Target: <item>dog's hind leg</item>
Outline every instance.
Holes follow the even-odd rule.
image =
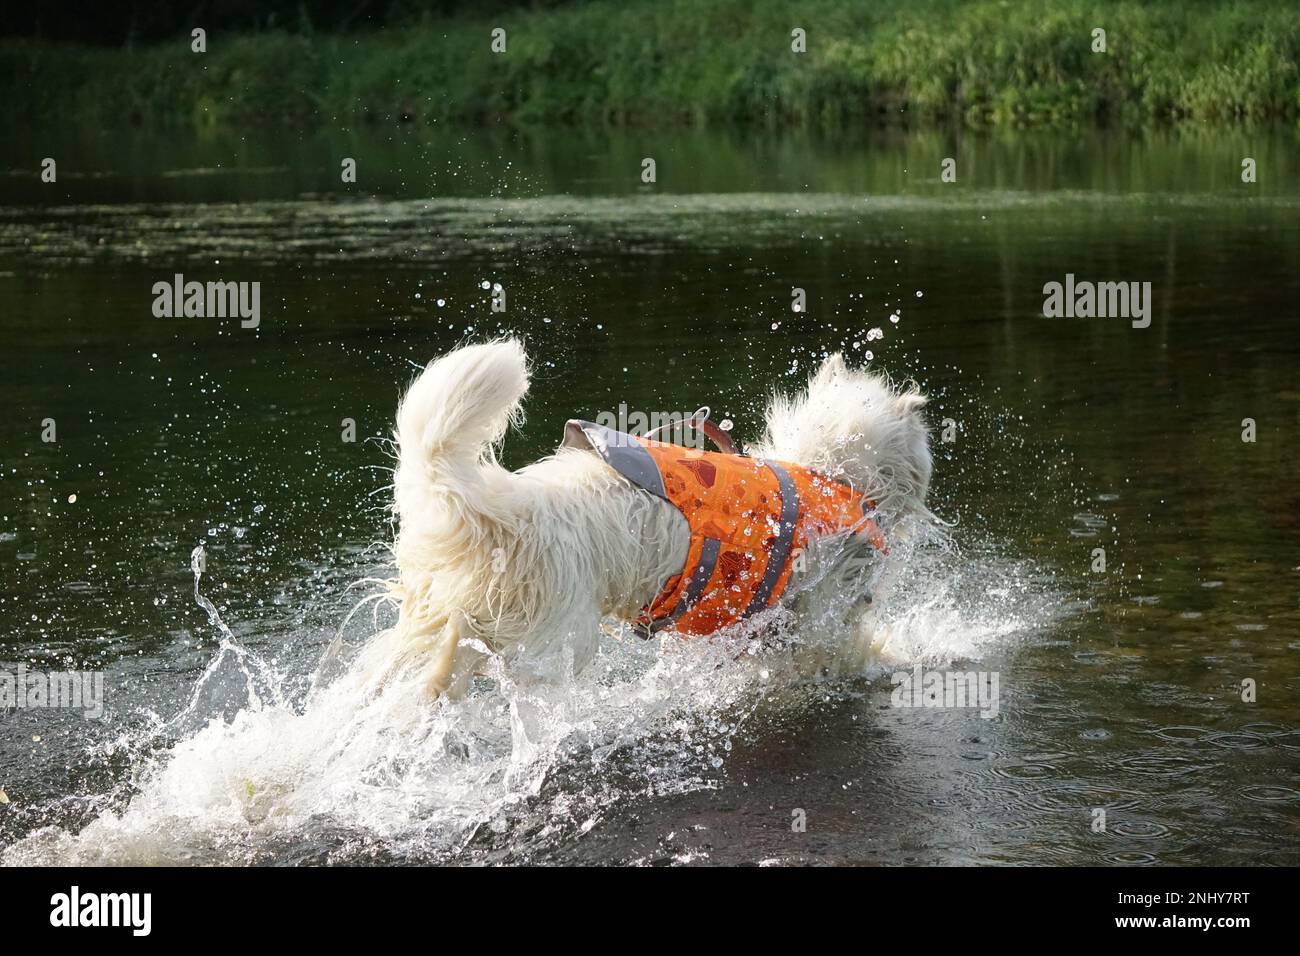
[[[431,664],[426,686],[430,697],[446,697],[454,700],[464,696],[483,657],[482,652],[468,645],[465,640],[473,636],[473,631],[464,613],[455,609],[449,615],[440,638],[440,642]]]

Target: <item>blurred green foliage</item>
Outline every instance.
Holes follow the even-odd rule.
[[[282,122],[346,126],[356,121],[701,125],[722,122],[833,127],[871,123],[959,121],[974,125],[1195,119],[1216,121],[1292,118],[1300,111],[1300,5],[1290,0],[1155,0],[1145,3],[1098,0],[874,0],[870,4],[810,0],[795,7],[775,0],[594,0],[590,2],[434,15],[407,9],[400,25],[343,34],[312,29],[305,13],[299,26],[233,33],[209,29],[206,54],[191,53],[188,34],[150,46],[87,47],[16,38],[0,43],[0,84],[14,93],[0,101],[0,114],[19,121],[233,124]],[[488,46],[495,26],[507,30],[507,52],[494,54]],[[807,53],[791,52],[791,29],[807,31]],[[1106,53],[1093,52],[1095,28],[1105,29]]]

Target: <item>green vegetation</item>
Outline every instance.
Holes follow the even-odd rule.
[[[207,54],[191,53],[188,38],[138,49],[100,49],[18,40],[0,45],[1,116],[15,122],[197,124],[290,123],[347,126],[363,119],[385,122],[704,124],[722,122],[823,126],[868,123],[962,121],[973,125],[1114,121],[1278,119],[1300,115],[1300,5],[1291,0],[1157,0],[1145,3],[1098,0],[869,0],[809,0],[796,6],[777,0],[596,0],[546,9],[436,19],[355,35],[279,31],[231,35],[209,30]],[[507,53],[491,53],[489,31],[498,25],[508,31]],[[807,54],[790,52],[793,27],[807,30]],[[1107,53],[1094,53],[1092,31],[1105,29]]]

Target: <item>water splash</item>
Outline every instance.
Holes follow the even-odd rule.
[[[173,739],[187,735],[218,711],[232,718],[241,710],[261,711],[268,706],[284,708],[286,703],[282,688],[286,685],[286,675],[274,667],[272,663],[254,654],[242,645],[224,621],[215,605],[201,592],[201,582],[206,566],[206,551],[201,543],[191,552],[191,568],[194,578],[193,592],[196,603],[203,609],[220,638],[217,652],[197,682],[187,706],[160,728],[159,733]]]
[[[417,676],[401,672],[376,689],[348,664],[358,648],[332,649],[315,676],[329,666],[337,676],[315,680],[301,702],[285,691],[291,678],[239,640],[201,589],[203,550],[192,555],[196,600],[221,638],[218,649],[178,715],[133,748],[137,755],[130,780],[80,832],[50,826],[30,834],[0,857],[5,864],[68,864],[253,863],[282,859],[288,851],[311,862],[372,859],[441,862],[503,857],[517,861],[590,831],[613,808],[629,799],[724,786],[728,754],[756,716],[797,710],[826,690],[825,678],[868,677],[905,665],[977,658],[987,649],[1047,622],[1054,606],[1047,588],[1024,565],[986,555],[972,561],[941,540],[922,536],[891,553],[891,566],[877,577],[878,603],[855,631],[831,636],[811,627],[790,631],[788,613],[776,612],[763,639],[752,628],[714,639],[643,641],[616,627],[589,668],[557,684],[518,688],[500,659],[490,655],[487,671],[461,702],[429,701]],[[771,640],[772,627],[787,639]],[[369,640],[392,638],[383,630]]]

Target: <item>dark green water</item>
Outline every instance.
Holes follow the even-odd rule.
[[[299,862],[397,861],[1300,864],[1300,334],[1300,142],[1291,130],[1189,130],[1177,133],[911,134],[833,143],[798,137],[582,133],[164,137],[24,132],[5,136],[0,189],[0,666],[105,671],[107,720],[52,710],[0,711],[0,843],[18,862],[87,858],[74,842],[32,843],[42,826],[70,833],[136,803],[136,825],[114,829],[102,859]],[[916,660],[1000,673],[1001,714],[891,708],[887,676],[801,685],[712,709],[689,697],[669,720],[562,744],[526,787],[495,766],[507,809],[464,809],[478,778],[408,753],[345,800],[288,801],[279,826],[228,815],[224,796],[161,848],[188,800],[149,782],[177,746],[214,779],[243,780],[257,747],[243,742],[238,760],[150,729],[185,708],[219,641],[193,596],[190,550],[207,544],[205,588],[242,644],[267,663],[291,713],[299,709],[317,659],[359,594],[348,585],[384,568],[386,446],[395,400],[417,366],[459,342],[508,331],[523,335],[537,365],[526,428],[506,443],[506,462],[519,466],[554,447],[565,419],[617,408],[725,410],[752,437],[769,390],[795,387],[824,352],[836,349],[923,385],[937,445],[932,507],[953,522],[958,554],[927,566],[926,599],[898,614]],[[151,286],[180,272],[188,279],[261,282],[261,326],[244,330],[234,319],[154,318]],[[1078,279],[1151,282],[1152,323],[1042,317],[1044,282]],[[199,698],[200,715],[242,721],[242,683]],[[484,282],[506,287],[508,312],[493,314]],[[287,790],[321,784],[308,767],[294,766]],[[37,181],[42,157],[58,159],[58,183]],[[357,158],[358,184],[339,183],[339,161]],[[1258,183],[1240,182],[1242,156],[1258,161]],[[807,290],[808,312],[791,312],[791,287]],[[957,159],[957,183],[940,182],[940,161]],[[657,183],[639,181],[645,156],[657,159]],[[807,833],[790,832],[791,809],[807,811]],[[355,419],[358,442],[341,441],[342,419]],[[1107,571],[1090,570],[1096,547],[1106,548]],[[44,419],[56,420],[57,442],[41,441]],[[1106,832],[1091,830],[1095,808],[1107,810]]]

